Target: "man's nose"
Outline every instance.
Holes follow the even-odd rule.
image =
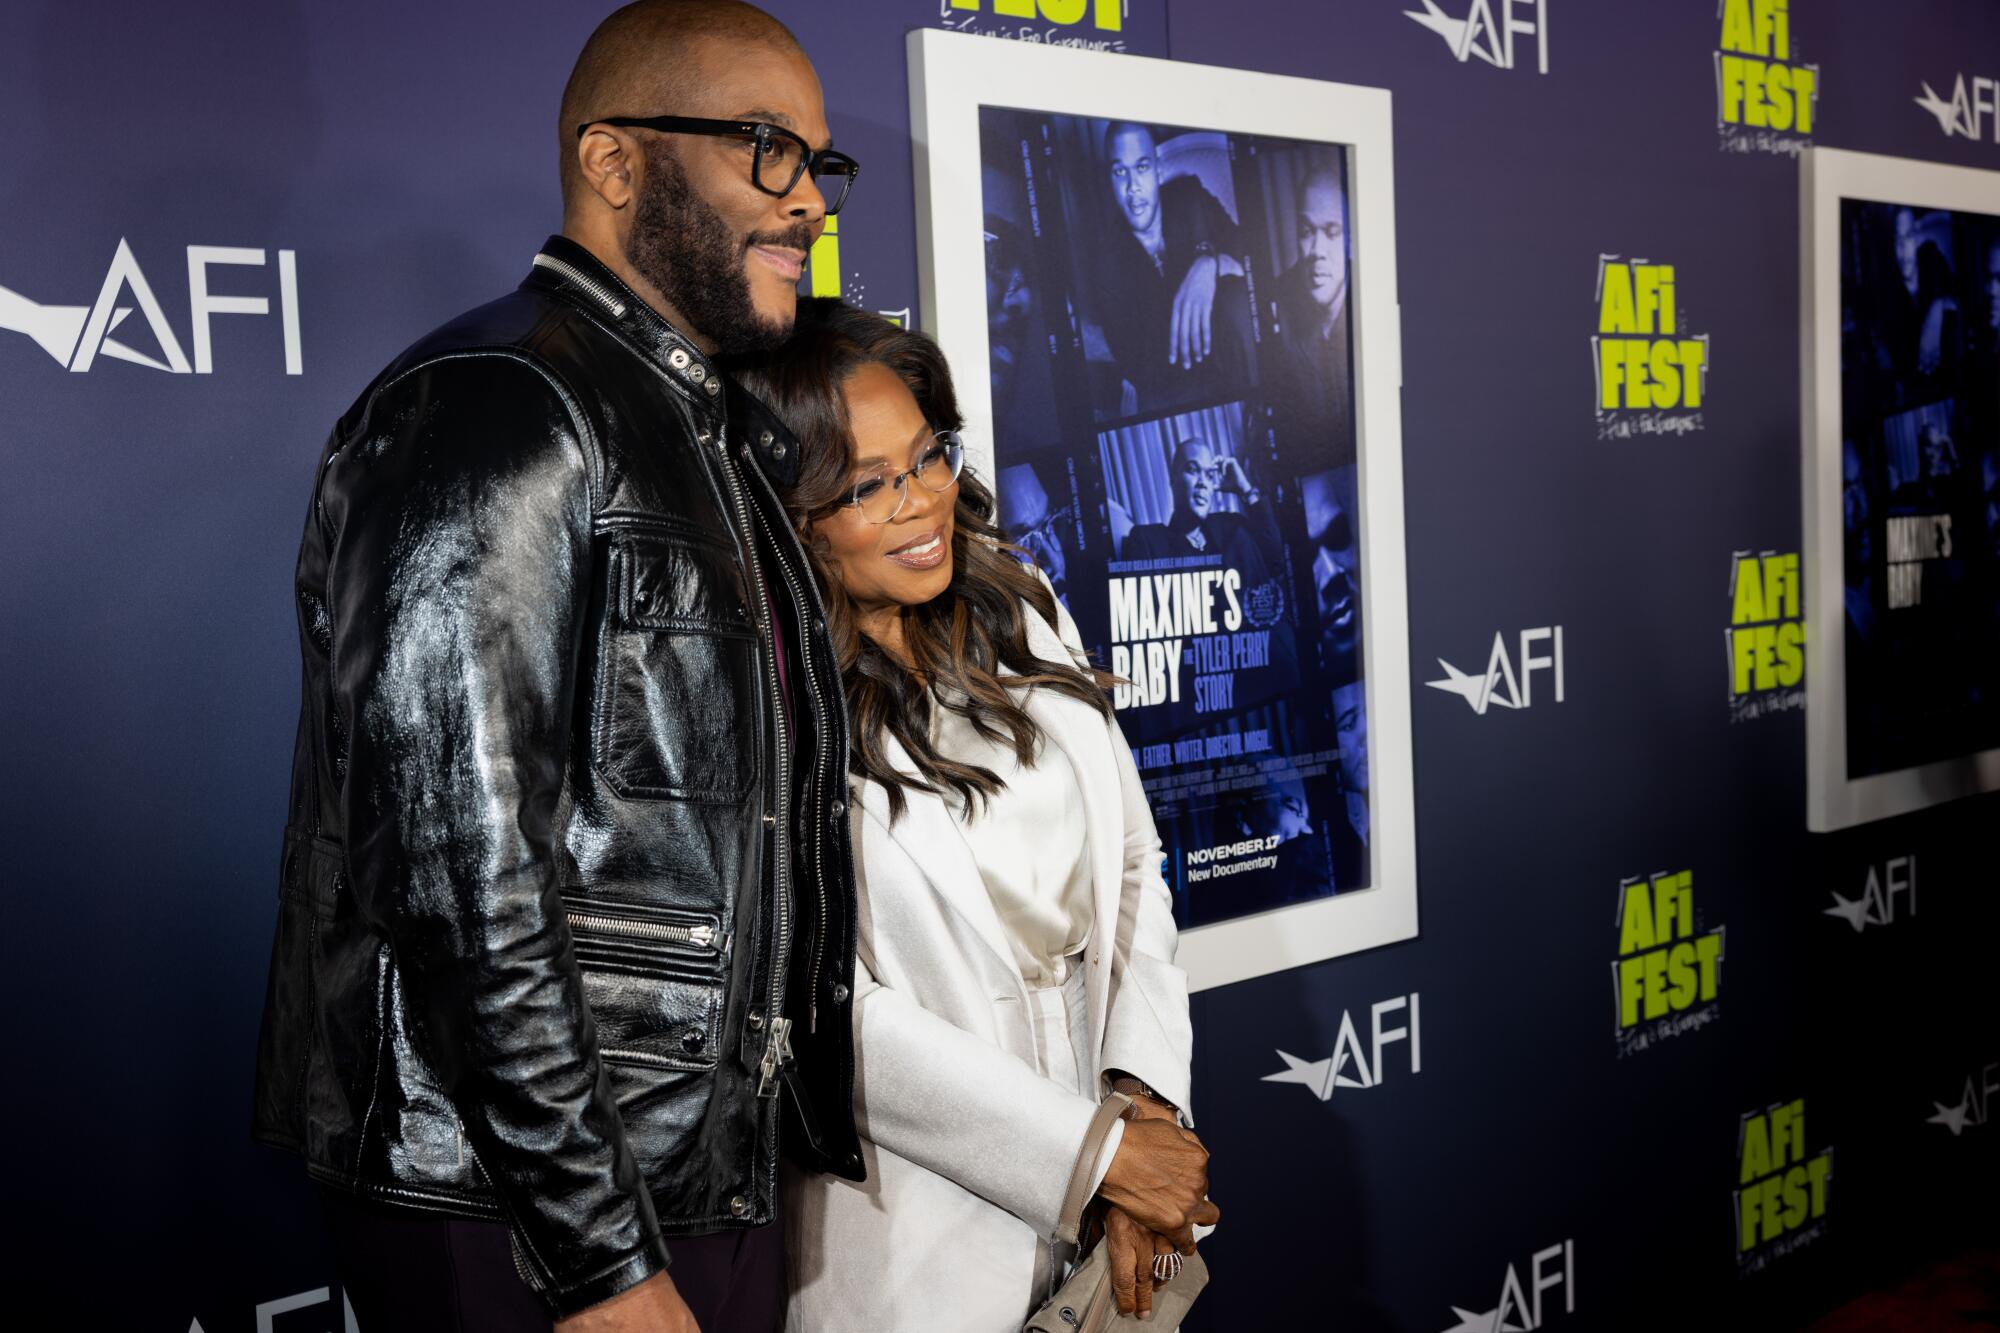
[[[791,191],[779,201],[786,218],[793,221],[804,219],[814,227],[816,238],[826,215],[825,199],[812,172],[808,171],[802,173]]]

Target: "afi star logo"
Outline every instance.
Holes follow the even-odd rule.
[[[260,1331],[272,1329],[276,1317],[315,1306],[330,1305],[333,1299],[331,1288],[323,1287],[290,1296],[258,1304],[254,1309],[255,1325]],[[357,1333],[357,1320],[351,1300],[344,1289],[339,1295],[344,1333]],[[187,1333],[206,1333],[197,1317],[190,1325]],[[323,1313],[330,1318],[332,1310]],[[286,1321],[286,1326],[290,1327],[292,1321]]]
[[[1969,81],[1959,73],[1950,99],[1943,98],[1926,82],[1921,83],[1923,94],[1912,100],[1933,116],[1946,137],[1960,136],[1976,140],[1982,137],[1982,121],[1991,125],[1994,142],[2000,142],[2000,80],[1977,76]]]
[[[1405,10],[1405,15],[1443,38],[1461,64],[1473,56],[1502,69],[1515,69],[1516,36],[1535,36],[1539,73],[1548,74],[1547,0],[1472,0],[1464,18],[1452,18],[1433,0],[1421,0],[1423,11]]]
[[[1954,1137],[1960,1136],[1965,1128],[1983,1126],[1986,1122],[1992,1093],[2000,1088],[1996,1081],[1996,1073],[2000,1073],[2000,1063],[1989,1063],[1976,1073],[1967,1075],[1956,1105],[1932,1102],[1936,1112],[1925,1121],[1949,1129]]]
[[[0,286],[0,329],[24,333],[68,371],[89,372],[99,355],[174,374],[214,373],[210,319],[219,314],[268,316],[271,302],[267,296],[220,295],[209,291],[212,266],[265,266],[267,253],[261,249],[197,245],[185,246],[193,355],[192,365],[128,243],[121,237],[93,305],[45,305]],[[296,258],[293,250],[278,250],[277,264],[286,374],[302,375]],[[110,335],[121,328],[134,308],[120,300],[128,292],[147,324],[159,355],[150,355]]]
[[[1324,1060],[1306,1061],[1281,1050],[1276,1052],[1288,1067],[1263,1077],[1264,1082],[1303,1084],[1321,1101],[1329,1101],[1336,1088],[1366,1089],[1380,1085],[1385,1080],[1385,1047],[1398,1042],[1408,1042],[1409,1073],[1420,1073],[1421,1061],[1419,994],[1414,992],[1406,997],[1396,997],[1373,1004],[1370,1010],[1371,1040],[1365,1049],[1359,1040],[1349,1012],[1343,1012],[1333,1054]],[[1384,1027],[1385,1016],[1408,1007],[1408,1027]]]
[[[1553,673],[1554,703],[1564,701],[1563,627],[1556,626],[1521,630],[1519,637],[1519,674],[1509,656],[1504,634],[1496,632],[1484,674],[1474,675],[1463,672],[1442,658],[1436,659],[1447,674],[1446,679],[1426,682],[1429,687],[1461,695],[1477,715],[1484,715],[1492,705],[1511,709],[1525,709],[1533,704],[1533,672],[1546,669]],[[1532,646],[1546,640],[1552,642],[1552,651],[1546,655],[1536,655]]]
[[[1526,1289],[1513,1263],[1507,1266],[1495,1308],[1478,1313],[1453,1305],[1451,1309],[1458,1322],[1441,1333],[1525,1333],[1543,1328],[1545,1312],[1543,1293],[1561,1287],[1564,1313],[1574,1313],[1574,1241],[1566,1240],[1532,1254]]]
[[[1843,898],[1838,892],[1833,892],[1834,905],[1823,910],[1825,915],[1843,918],[1857,934],[1872,925],[1890,925],[1896,920],[1896,901],[1899,895],[1903,898],[1906,916],[1917,912],[1915,897],[1916,857],[1906,856],[1887,860],[1879,873],[1871,866],[1861,893],[1854,899]]]

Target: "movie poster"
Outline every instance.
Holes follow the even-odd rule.
[[[1840,211],[1842,587],[1848,770],[1850,781],[2000,747],[2000,217],[1843,198]]]
[[[979,115],[996,490],[1007,533],[1047,572],[1099,661],[1122,680],[1113,699],[1161,831],[1180,924],[1202,926],[1370,886],[1370,816],[1351,330],[1346,154],[1338,145],[982,106]]]

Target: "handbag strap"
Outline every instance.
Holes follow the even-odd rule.
[[[1083,1147],[1071,1176],[1055,1231],[1055,1239],[1064,1244],[1076,1245],[1080,1233],[1083,1210],[1091,1195],[1096,1158],[1113,1123],[1127,1116],[1133,1105],[1129,1097],[1113,1091],[1100,1103],[1087,1127]]]

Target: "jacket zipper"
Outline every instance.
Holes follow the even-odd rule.
[[[773,843],[775,932],[767,1043],[759,1064],[758,1097],[775,1097],[778,1091],[778,1074],[791,1055],[790,1039],[791,1021],[782,1016],[791,940],[791,896],[788,828],[790,769],[789,747],[780,734],[773,737],[775,777],[772,800],[777,807],[773,824]],[[715,442],[724,485],[744,541],[744,551],[762,641],[774,655],[776,650],[770,605],[755,550],[754,529],[740,477],[728,455],[725,436],[704,430],[700,434],[701,443]],[[784,704],[773,657],[773,668],[767,678],[775,730],[781,733],[785,723]]]
[[[537,253],[532,262],[532,266],[546,268],[575,283],[608,308],[613,317],[623,317],[626,305],[601,283],[584,274],[572,265],[561,259],[546,253]]]
[[[597,934],[624,936],[652,941],[697,946],[704,949],[715,948],[715,928],[707,924],[685,926],[632,920],[586,913],[570,912],[567,919],[573,928]]]
[[[807,996],[809,1034],[816,1034],[817,979],[829,924],[827,893],[824,884],[820,821],[814,818],[810,838],[813,881],[819,913],[809,963]],[[796,607],[800,607],[800,649],[802,670],[812,697],[814,718],[824,718],[826,713],[810,660],[810,625],[803,613],[804,604],[798,584],[781,558],[776,562]],[[816,727],[813,775],[817,782],[820,773],[826,726]],[[761,513],[756,513],[756,520],[766,539],[775,549],[776,541]],[[818,595],[815,587],[812,594],[816,608]],[[809,808],[814,808],[810,798],[814,793],[808,789]]]

